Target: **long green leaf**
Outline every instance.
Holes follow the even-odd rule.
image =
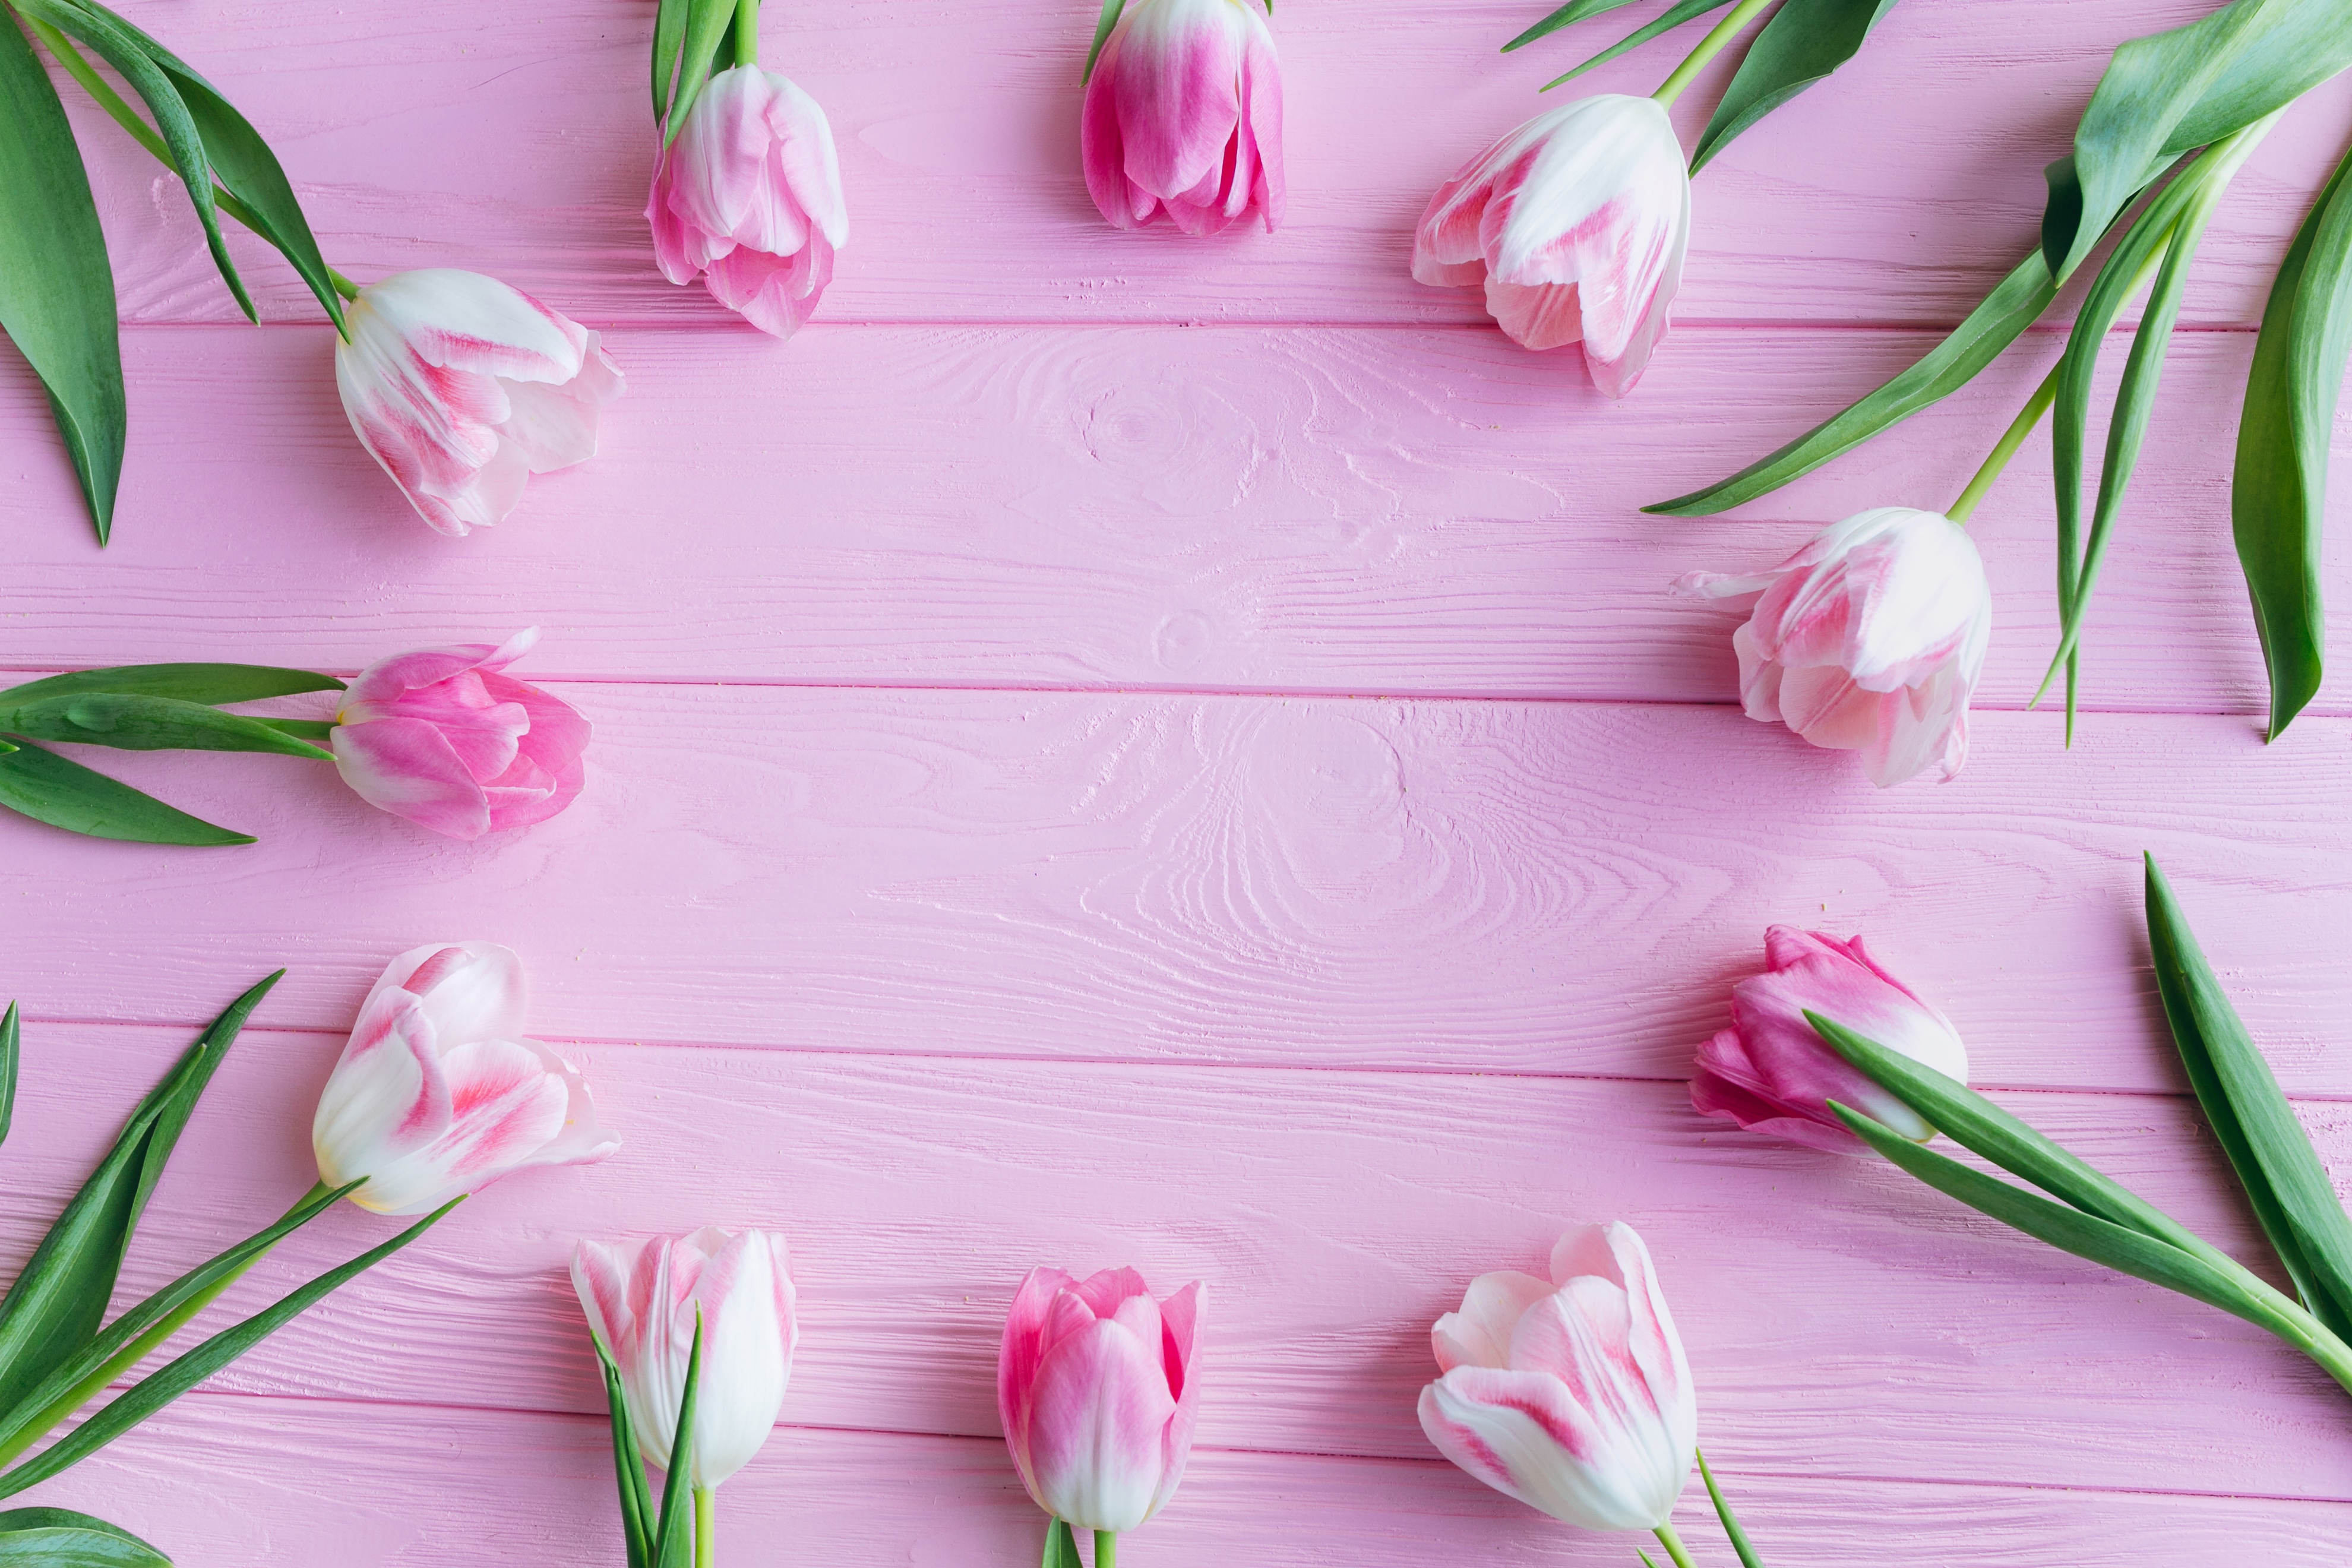
[[[1085,1568],[1072,1526],[1065,1520],[1055,1517],[1050,1519],[1041,1568]]]
[[[698,1304],[695,1332],[690,1349],[688,1366],[666,1471],[664,1492],[651,1554],[656,1568],[685,1568],[690,1555],[693,1531],[688,1477],[692,1462],[692,1432],[698,1405],[704,1325]]]
[[[200,131],[172,76],[152,58],[139,37],[110,16],[85,7],[79,0],[9,0],[15,8],[88,44],[121,74],[147,105],[201,222],[215,264],[248,320],[257,321],[257,312],[228,252],[220,226],[213,194],[214,174]]]
[[[1088,82],[1101,53],[1123,12],[1125,0],[1104,0],[1082,72],[1081,84]]]
[[[1916,1178],[1992,1218],[2074,1255],[2219,1308],[2276,1332],[2282,1325],[2273,1309],[2241,1282],[2198,1258],[2167,1243],[2007,1184],[1909,1141],[1863,1114],[1832,1101],[1832,1108],[1850,1129],[1885,1156]]]
[[[2050,196],[2043,221],[2043,255],[2050,270],[2062,283],[2086,258],[2107,226],[2151,180],[2184,153],[2211,144],[2287,104],[2315,85],[2352,65],[2352,26],[2347,25],[2343,0],[2236,0],[2191,25],[2127,41],[2117,48],[2077,127],[2074,153],[2049,168]]]
[[[658,0],[651,57],[651,82],[654,119],[656,126],[661,125],[667,112],[686,31],[688,0]]]
[[[728,34],[732,26],[737,0],[688,0],[688,13],[678,79],[673,93],[665,132],[665,145],[675,139],[710,74],[715,53],[722,37]]]
[[[1703,489],[1643,508],[1645,512],[1680,517],[1717,513],[1776,489],[1937,402],[1972,378],[2040,316],[2055,297],[2056,289],[2038,250],[2024,259],[1958,327],[1927,355],[1835,416],[1765,458]]]
[[[1694,1451],[1706,1489],[1728,1540],[1744,1568],[1763,1568],[1761,1562],[1718,1486],[1702,1451]]]
[[[411,1243],[464,1200],[462,1195],[437,1209],[389,1241],[309,1282],[248,1320],[211,1337],[123,1393],[39,1455],[0,1476],[0,1497],[12,1496],[58,1473],[127,1432],[226,1365],[332,1290]]]
[[[7,17],[0,16],[0,326],[40,378],[101,546],[109,535],[122,466],[127,419],[113,279],[96,208],[69,123],[51,82],[23,32]]]
[[[0,710],[42,698],[89,692],[110,692],[167,698],[210,705],[234,704],[288,695],[345,689],[341,680],[310,671],[242,664],[180,663],[104,668],[50,676],[0,690]]]
[[[0,1568],[172,1568],[168,1559],[150,1544],[117,1526],[78,1512],[54,1508],[31,1508],[0,1512]]]
[[[1548,91],[1687,22],[1728,4],[1731,0],[1677,0],[1666,12],[1546,84],[1542,90]]]
[[[1834,71],[1853,56],[1896,0],[1787,0],[1757,36],[1690,156],[1690,171],[1695,174],[1721,148],[1769,113]]]
[[[119,782],[38,747],[27,743],[0,756],[0,805],[52,826],[95,837],[176,846],[214,847],[253,843],[253,837],[207,823]]]
[[[2247,1196],[2308,1310],[2340,1338],[2352,1331],[2352,1223],[2289,1102],[2201,952],[2168,881],[2151,855],[2147,858],[2147,918],[2155,973],[2166,1016],[2194,1091]]]
[[[1502,52],[1511,52],[1564,27],[1631,4],[1633,0],[1569,0],[1502,47]]]
[[[2270,688],[2269,739],[2276,739],[2316,693],[2322,678],[2325,631],[2320,579],[2327,478],[2335,416],[2352,341],[2352,155],[2338,165],[2297,233],[2269,294],[2248,380],[2239,433],[2231,495],[2233,533],[2267,667]]]
[[[650,1568],[652,1549],[651,1526],[652,1506],[634,1426],[628,1413],[620,1371],[599,1333],[591,1326],[591,1337],[605,1385],[614,1457],[615,1474],[628,1568]]]
[[[12,1000],[0,1019],[0,1143],[4,1143],[12,1123],[14,1104],[18,1078],[20,1046],[20,1022],[18,1004]]]
[[[331,761],[333,753],[258,720],[175,699],[109,692],[91,692],[42,699],[0,710],[0,731],[40,741],[72,742],[140,751],[178,749],[264,752]]]

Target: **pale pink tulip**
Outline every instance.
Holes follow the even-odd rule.
[[[1881,507],[1833,524],[1773,571],[1750,576],[1690,573],[1676,586],[1709,599],[1758,595],[1750,619],[1734,634],[1745,710],[1753,720],[1784,722],[1815,746],[1860,751],[1868,777],[1888,788],[1933,766],[1946,781],[1959,773],[1968,754],[1968,705],[1984,662],[1992,616],[1990,590],[1980,557],[1964,530],[1937,512]]]
[[[835,146],[825,113],[811,96],[782,76],[746,64],[718,72],[695,98],[673,142],[658,155],[646,210],[659,267],[672,283],[685,285],[700,273],[711,296],[772,335],[786,339],[807,320],[832,276],[835,253],[846,244],[847,223]]]
[[[1697,1110],[1830,1152],[1861,1153],[1865,1147],[1828,1108],[1832,1099],[1865,1113],[1906,1138],[1925,1142],[1935,1131],[1900,1100],[1873,1082],[1822,1041],[1803,1015],[1810,1010],[1960,1082],[1969,1075],[1966,1047],[1948,1019],[1871,959],[1858,936],[1843,942],[1826,934],[1775,925],[1765,933],[1767,970],[1733,986],[1732,1024],[1701,1046],[1689,1093]]]
[[[1472,1283],[1459,1310],[1437,1320],[1431,1339],[1443,1375],[1422,1392],[1418,1411],[1424,1434],[1445,1457],[1485,1483],[1559,1520],[1597,1530],[1654,1530],[1666,1523],[1688,1479],[1696,1453],[1696,1405],[1690,1372],[1646,1247],[1631,1226],[1616,1222],[1570,1230],[1552,1251],[1549,1280],[1512,1271],[1484,1275]]]
[[[528,476],[580,463],[595,454],[598,413],[625,389],[622,374],[599,345],[599,336],[496,279],[457,269],[430,268],[395,274],[364,288],[345,310],[350,338],[336,346],[336,384],[357,437],[431,526],[452,536],[501,521],[520,502]]]
[[[1041,1508],[1079,1530],[1124,1531],[1141,1525],[1174,1495],[1189,1455],[1199,1399],[1194,1363],[1201,1286],[1196,1282],[1157,1303],[1142,1278],[1132,1268],[1102,1271],[1082,1281],[1059,1269],[1032,1270],[1016,1293],[1004,1330],[999,1371],[999,1415],[1024,1485]]]
[[[1162,211],[1187,235],[1218,233],[1255,205],[1269,233],[1280,223],[1285,202],[1282,144],[1282,88],[1274,44],[1261,0],[1129,0],[1087,81],[1082,110],[1081,153],[1088,190],[1105,218],[1120,228],[1142,228]]]
[[[364,1176],[352,1201],[376,1213],[421,1214],[520,1168],[595,1162],[618,1147],[618,1137],[599,1128],[586,1084],[575,1069],[544,1045],[521,1037],[524,984],[520,960],[510,949],[483,941],[419,946],[391,962],[371,992],[317,1107],[312,1138],[320,1180],[332,1188]]]
[[[1622,397],[1635,386],[1669,323],[1670,306],[1678,290],[1690,225],[1690,190],[1686,164],[1664,109],[1652,99],[1605,94],[1572,102],[1528,121],[1469,163],[1436,191],[1415,231],[1412,268],[1416,280],[1436,286],[1484,286],[1486,310],[1505,332],[1526,348],[1545,350],[1580,341],[1592,384],[1612,397]]]
[[[669,1458],[699,1312],[703,1340],[688,1480],[694,1489],[708,1490],[732,1476],[754,1457],[774,1428],[788,1384],[796,1341],[795,1292],[784,1239],[772,1233],[706,1227],[685,1237],[613,1245],[582,1241],[575,1251],[572,1277],[584,1313],[620,1371],[625,1406],[646,1461],[665,1466]]]
[[[354,679],[344,694],[329,742],[344,782],[370,804],[444,835],[471,840],[490,830],[532,824],[562,811],[579,793],[585,773],[581,758],[592,732],[586,720],[564,701],[502,672],[539,637],[532,627],[497,646],[476,644],[411,651],[373,663]]]

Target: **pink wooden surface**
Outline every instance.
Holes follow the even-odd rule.
[[[0,817],[0,974],[28,1016],[25,1084],[0,1194],[0,1258],[13,1265],[191,1026],[269,967],[294,966],[217,1084],[153,1206],[127,1287],[153,1285],[306,1185],[308,1109],[373,973],[402,947],[455,935],[511,942],[531,965],[535,1030],[576,1052],[625,1145],[605,1166],[517,1177],[107,1454],[28,1497],[114,1516],[194,1565],[617,1562],[596,1388],[561,1266],[573,1237],[761,1222],[792,1238],[805,1340],[776,1442],[721,1495],[737,1563],[1017,1564],[1039,1536],[995,1432],[989,1382],[1000,1309],[1030,1262],[1138,1266],[1212,1289],[1201,1452],[1178,1501],[1127,1550],[1150,1563],[1627,1563],[1629,1544],[1553,1525],[1434,1460],[1412,1419],[1430,1321],[1477,1271],[1534,1264],[1565,1220],[1622,1215],[1650,1237],[1701,1381],[1704,1434],[1774,1563],[2341,1564],[2352,1542],[2352,1448],[2340,1392],[2237,1321],[2032,1247],[1881,1169],[1741,1138],[1689,1112],[1679,1079],[1772,920],[1854,930],[1956,1019],[2000,1098],[2245,1257],[2257,1247],[2169,1059],[2137,931],[2137,853],[2157,851],[2332,1165],[2352,1162],[2352,823],[2345,809],[2352,689],[2337,676],[2285,742],[2260,746],[2261,672],[2225,535],[2234,405],[2270,266],[2352,125],[2347,83],[2317,92],[2269,140],[2214,224],[2117,558],[2094,614],[2084,735],[2023,709],[2052,637],[2046,447],[2036,441],[1978,515],[2000,607],[1974,762],[1957,784],[1875,793],[1849,764],[1737,715],[1724,616],[1662,591],[1679,571],[1768,562],[1821,521],[1883,500],[1943,505],[2056,350],[2048,335],[1901,432],[1730,518],[1678,523],[1634,510],[1757,457],[1902,363],[2032,241],[2041,181],[2114,41],[2199,15],[2205,0],[1903,1],[1857,65],[1754,132],[1703,175],[1682,328],[1628,404],[1595,397],[1573,355],[1526,356],[1403,269],[1409,226],[1432,184],[1607,25],[1507,60],[1492,51],[1538,4],[1283,5],[1294,221],[1210,245],[1103,228],[1076,181],[1074,74],[1093,7],[980,8],[937,0],[769,8],[766,54],[825,102],[842,141],[854,237],[814,328],[780,347],[655,277],[642,236],[644,5],[323,7],[146,0],[130,5],[272,134],[339,265],[362,277],[428,261],[494,270],[602,330],[632,379],[595,464],[540,480],[507,526],[460,542],[427,534],[349,438],[318,327],[235,325],[180,199],[84,113],[125,307],[134,434],[116,546],[90,547],[37,385],[9,360],[0,389],[0,669],[209,657],[350,668],[406,644],[547,628],[531,665],[598,724],[589,793],[554,822],[467,847],[368,811],[310,763],[245,757],[107,757],[108,766],[264,841],[218,853],[90,843]],[[386,1228],[345,1211],[293,1243],[231,1300],[247,1305]],[[268,319],[309,319],[283,266],[245,247]],[[1667,66],[1654,51],[1596,74],[1596,89],[1646,90]],[[2352,567],[2329,553],[2342,647]]]

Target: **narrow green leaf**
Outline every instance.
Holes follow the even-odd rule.
[[[128,82],[147,105],[202,224],[215,264],[248,320],[257,321],[257,312],[228,252],[213,197],[214,174],[200,132],[171,75],[153,60],[137,37],[109,16],[84,6],[79,0],[9,0],[16,9],[39,19],[89,46]]]
[[[2288,103],[2314,86],[2352,65],[2352,27],[2346,26],[2342,0],[2236,0],[2194,23],[2126,42],[2117,48],[2078,125],[2073,153],[2047,171],[2051,193],[2043,221],[2043,254],[2048,268],[2063,283],[2086,258],[2107,226],[2153,178],[2184,153],[2216,142]]]
[[[2352,1331],[2352,1223],[2289,1102],[2203,954],[2169,886],[2151,855],[2147,858],[2147,921],[2155,972],[2166,1016],[2194,1091],[2248,1198],[2308,1310],[2340,1338]]]
[[[662,124],[668,110],[673,84],[677,77],[686,32],[689,0],[658,0],[651,57],[651,78],[654,117],[656,127]]]
[[[331,721],[266,717],[256,717],[255,721],[277,730],[285,734],[313,742],[322,742],[330,740],[338,725]]]
[[[1777,489],[1940,400],[1982,370],[2049,306],[2057,291],[2038,251],[2022,261],[1955,331],[1920,360],[1840,413],[1765,458],[1711,486],[1643,509],[1645,512],[1679,516],[1707,515],[1723,511]]]
[[[1098,58],[1123,12],[1125,0],[1104,0],[1082,74],[1082,85],[1089,81]]]
[[[1695,174],[1721,148],[1769,113],[1834,71],[1853,56],[1896,0],[1787,0],[1757,36],[1690,156],[1690,171]]]
[[[264,752],[331,761],[332,753],[259,720],[176,699],[105,692],[90,692],[42,699],[0,710],[0,731],[35,740],[80,743],[138,751],[178,749]]]
[[[87,1515],[61,1509],[30,1508],[0,1512],[0,1568],[171,1568],[170,1561],[152,1546],[121,1528]]]
[[[670,1451],[666,1467],[665,1485],[652,1556],[656,1568],[686,1568],[691,1551],[692,1533],[689,1473],[692,1461],[692,1432],[698,1402],[703,1338],[703,1324],[698,1305],[688,1365]]]
[[[12,999],[4,1016],[0,1016],[0,1143],[4,1143],[13,1121],[13,1110],[18,1078],[20,1046],[20,1021],[18,1005]]]
[[[1549,91],[1587,71],[1617,58],[1670,30],[1731,2],[1728,0],[1677,0],[1665,13],[1547,84],[1542,90]]]
[[[310,671],[251,665],[188,663],[119,667],[68,672],[0,689],[0,710],[42,698],[91,692],[110,692],[167,698],[209,705],[224,705],[316,691],[344,689],[341,680]]]
[[[696,100],[711,73],[713,58],[719,43],[732,26],[736,0],[688,0],[688,17],[678,80],[673,93],[670,112],[666,123],[665,144],[676,138]]]
[[[1702,1452],[1694,1450],[1707,1491],[1730,1543],[1744,1568],[1762,1568],[1761,1561],[1749,1542],[1715,1479]]]
[[[614,1454],[615,1475],[628,1568],[652,1568],[651,1501],[633,1422],[629,1416],[620,1371],[600,1335],[592,1325],[591,1339],[605,1384]]]
[[[176,846],[210,847],[255,843],[253,837],[210,824],[57,754],[27,743],[0,757],[0,805],[52,826],[95,837]]]
[[[1570,0],[1502,47],[1502,52],[1511,52],[1554,32],[1580,21],[1620,8],[1633,0]]]
[[[97,212],[71,128],[54,88],[25,35],[8,18],[0,17],[0,325],[42,382],[101,546],[108,539],[123,460],[127,415],[121,362],[114,283]]]
[[[1041,1568],[1085,1568],[1072,1526],[1065,1520],[1054,1516],[1050,1519]]]
[[[2277,273],[2262,321],[2242,414],[2231,492],[2233,532],[2267,666],[2271,696],[2269,738],[2275,740],[2316,693],[2322,678],[2325,630],[2320,576],[2328,469],[2335,417],[2352,340],[2352,156],[2346,157],[2315,203]]]
[[[50,1478],[122,1435],[233,1361],[335,1289],[411,1243],[464,1200],[460,1195],[388,1241],[298,1289],[269,1308],[241,1323],[211,1337],[123,1393],[39,1455],[0,1476],[0,1497],[13,1495]]]

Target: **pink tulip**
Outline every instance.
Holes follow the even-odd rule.
[[[1029,1274],[1015,1295],[1004,1331],[1000,1363],[998,1407],[1009,1447],[1024,1485],[1041,1508],[1079,1530],[1118,1532],[1139,1527],[1173,1496],[1189,1456],[1199,1392],[1193,1366],[1201,1286],[1190,1284],[1164,1301],[1155,1302],[1143,1279],[1132,1268],[1102,1271],[1083,1281],[1059,1269],[1038,1268]]]
[[[332,1188],[364,1176],[352,1201],[376,1213],[402,1215],[425,1212],[519,1168],[595,1162],[617,1148],[619,1138],[598,1128],[586,1084],[573,1068],[542,1044],[521,1037],[524,984],[519,956],[498,943],[471,942],[416,947],[391,962],[373,987],[317,1106],[312,1136],[320,1180]]]
[[[572,1277],[584,1313],[620,1371],[625,1405],[645,1460],[659,1466],[668,1462],[699,1312],[704,1340],[688,1479],[696,1490],[711,1489],[748,1464],[770,1436],[780,1415],[796,1343],[795,1291],[783,1237],[754,1229],[737,1234],[709,1226],[684,1237],[608,1246],[583,1240],[575,1250]]]
[[[1670,307],[1679,287],[1690,223],[1690,189],[1685,162],[1664,109],[1652,99],[1603,94],[1536,116],[1457,171],[1433,195],[1416,229],[1412,265],[1415,279],[1436,286],[1484,286],[1487,311],[1508,336],[1528,349],[1545,350],[1580,341],[1592,384],[1613,398],[1633,389],[1669,324]]]
[[[1835,523],[1773,571],[1751,576],[1689,573],[1676,586],[1709,599],[1759,595],[1748,621],[1734,634],[1745,710],[1752,720],[1784,722],[1815,746],[1860,751],[1869,778],[1888,788],[1932,766],[1945,781],[1959,773],[1968,754],[1968,704],[1981,670],[1990,630],[1990,593],[1979,552],[1962,529],[1937,512],[1882,507]]]
[[[673,142],[659,154],[646,209],[659,267],[673,284],[688,284],[700,272],[710,295],[772,335],[786,339],[809,318],[832,274],[835,252],[846,244],[847,222],[836,152],[827,118],[814,99],[782,75],[744,64],[717,73],[694,100]]]
[[[1082,111],[1081,154],[1088,190],[1103,216],[1118,228],[1141,228],[1163,210],[1180,230],[1194,236],[1220,232],[1255,205],[1269,233],[1280,223],[1285,201],[1282,153],[1282,88],[1272,37],[1260,0],[1129,0],[1087,81]]]
[[[1691,1373],[1645,1246],[1631,1226],[1620,1222],[1572,1229],[1552,1251],[1549,1280],[1515,1272],[1487,1274],[1472,1282],[1460,1309],[1437,1320],[1431,1339],[1443,1375],[1422,1392],[1418,1414],[1425,1435],[1444,1456],[1479,1480],[1558,1519],[1597,1530],[1655,1530],[1666,1524],[1696,1461],[1696,1405]]]
[[[537,642],[538,630],[531,627],[497,647],[476,644],[412,651],[378,661],[352,680],[329,742],[343,781],[370,804],[446,836],[471,840],[493,829],[524,826],[553,816],[569,805],[582,788],[590,725],[570,704],[502,672]]]
[[[1775,925],[1765,933],[1767,970],[1733,986],[1732,1024],[1701,1047],[1689,1093],[1697,1110],[1828,1152],[1861,1153],[1866,1149],[1827,1106],[1834,1099],[1918,1142],[1931,1139],[1935,1131],[1898,1100],[1854,1068],[1822,1039],[1803,1016],[1809,1009],[1960,1082],[1969,1075],[1966,1047],[1949,1020],[1872,960],[1858,936],[1843,942],[1825,934]]]
[[[624,391],[623,376],[599,345],[599,336],[498,279],[458,269],[435,268],[399,273],[365,287],[346,310],[349,339],[336,346],[336,381],[347,416],[360,440],[432,527],[453,536],[501,521],[519,504],[529,475],[570,467],[594,455],[599,411]]]

